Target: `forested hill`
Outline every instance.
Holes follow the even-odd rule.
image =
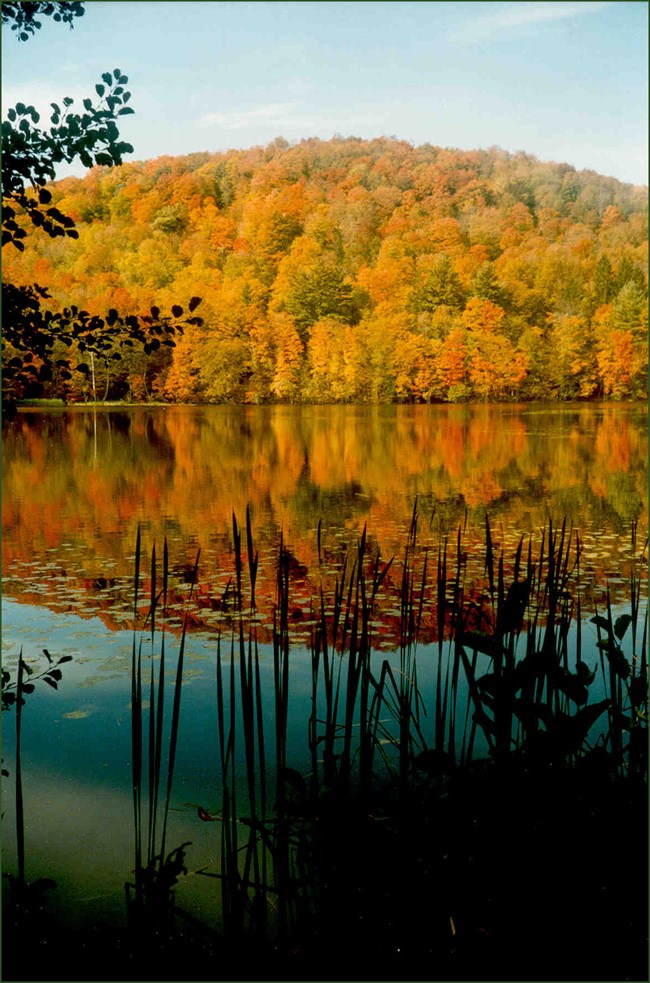
[[[164,347],[149,357],[127,348],[123,359],[96,366],[97,397],[219,402],[639,398],[647,394],[647,190],[589,172],[495,149],[466,152],[385,140],[336,139],[310,139],[292,147],[282,140],[249,150],[163,158],[111,168],[95,167],[83,180],[70,178],[52,185],[54,205],[77,221],[78,241],[33,234],[24,253],[4,247],[4,277],[15,284],[37,283],[49,289],[54,307],[74,304],[93,313],[137,313],[202,297],[203,326],[190,327],[174,349]],[[50,394],[80,399],[88,395],[90,381],[79,374],[72,382],[52,381]]]

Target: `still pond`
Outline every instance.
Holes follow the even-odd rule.
[[[219,846],[214,824],[197,821],[198,807],[218,814],[220,786],[214,692],[216,637],[228,629],[228,591],[234,575],[233,512],[244,535],[248,505],[259,564],[256,600],[262,674],[273,671],[267,648],[271,640],[277,551],[281,536],[291,554],[292,608],[289,745],[294,768],[309,769],[306,735],[310,706],[310,668],[307,650],[313,627],[313,604],[323,583],[331,586],[366,525],[370,555],[395,564],[374,618],[374,647],[387,655],[397,650],[398,574],[416,500],[420,549],[434,552],[445,539],[454,544],[458,525],[464,528],[468,587],[482,578],[484,554],[471,548],[483,542],[487,514],[497,549],[513,555],[522,536],[538,542],[551,517],[580,539],[583,547],[579,585],[585,613],[603,604],[608,586],[614,605],[626,603],[630,570],[642,571],[647,528],[647,404],[498,406],[142,407],[21,411],[3,430],[3,666],[14,673],[19,653],[38,670],[46,648],[52,658],[71,655],[56,689],[37,684],[24,707],[22,746],[27,880],[50,877],[58,884],[50,903],[72,924],[123,917],[125,883],[133,870],[130,721],[134,556],[139,527],[144,555],[169,544],[170,600],[167,616],[171,659],[186,611],[188,620],[181,718],[168,841],[191,840],[187,876],[178,887],[178,903],[207,923],[218,922],[218,881],[205,875],[218,870]],[[13,717],[6,713],[3,748],[5,781],[4,870],[15,867],[14,760]],[[200,549],[198,580],[190,591],[191,572]],[[584,636],[596,638],[594,626],[585,621]],[[434,632],[422,644],[434,649]]]

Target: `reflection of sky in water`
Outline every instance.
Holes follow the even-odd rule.
[[[39,680],[27,700],[24,716],[23,760],[26,765],[81,778],[86,782],[117,789],[130,787],[131,727],[131,680],[132,632],[110,632],[98,618],[87,619],[3,600],[3,665],[14,672],[20,648],[37,673],[46,664],[41,652],[45,646],[54,660],[66,654],[73,659],[61,667],[63,677],[56,692]],[[175,784],[176,797],[204,803],[206,793],[218,784],[218,731],[216,692],[216,641],[198,633],[186,639],[180,729]],[[288,745],[294,756],[293,767],[308,767],[307,723],[311,709],[311,664],[306,649],[293,646],[290,655],[290,708]],[[438,645],[422,646],[418,650],[418,680],[425,704],[432,717]],[[259,645],[260,667],[265,719],[269,743],[273,745],[273,655],[270,646]],[[170,713],[179,642],[168,635],[165,648],[166,710]],[[594,669],[598,663],[596,627],[588,621],[583,624],[583,659]],[[151,654],[150,634],[137,635],[142,641],[143,665],[143,699],[148,707]],[[386,657],[395,672],[398,667],[398,654],[375,653],[377,672]],[[13,728],[5,727],[5,757],[13,754]],[[226,673],[230,662],[230,639],[222,641],[222,656]],[[591,701],[600,698],[600,672],[591,690]],[[459,705],[463,707],[467,692],[460,675]],[[160,637],[157,633],[154,656],[157,673],[159,663]],[[423,732],[430,737],[433,723],[424,719]],[[447,663],[448,645],[443,646],[443,668]],[[575,629],[570,630],[570,645],[575,646]],[[235,659],[237,679],[239,674],[237,653]]]
[[[124,883],[131,879],[134,862],[132,797],[129,788],[105,788],[66,773],[55,774],[29,766],[24,775],[26,871],[28,882],[44,876],[57,882],[57,890],[48,893],[47,908],[72,925],[82,924],[85,920],[122,922],[125,918]],[[195,810],[176,808],[170,812],[168,835],[169,850],[190,839],[186,862],[190,876],[181,880],[177,888],[177,902],[186,910],[208,923],[218,917],[219,881],[195,873],[200,867],[216,871],[219,854],[219,824],[205,824],[198,820]],[[15,834],[12,781],[5,781],[3,791],[5,871],[14,872]]]
[[[23,722],[23,763],[64,771],[66,775],[82,775],[85,781],[130,788],[131,725],[130,727],[132,632],[109,632],[96,617],[89,620],[3,600],[3,663],[9,671],[15,667],[21,646],[25,660],[33,665],[36,672],[45,665],[45,657],[38,658],[45,646],[54,660],[63,655],[72,655],[72,661],[61,666],[63,677],[56,692],[37,680],[34,693],[28,696]],[[215,783],[218,752],[216,689],[216,641],[195,634],[186,643],[175,789],[186,788],[196,802],[197,789]],[[290,745],[306,746],[307,719],[310,711],[311,671],[305,651],[295,650],[290,658],[293,713],[289,723]],[[260,664],[265,707],[271,728],[273,692],[273,660],[269,646],[260,646]],[[166,642],[166,708],[170,712],[179,643],[170,635]],[[143,700],[149,700],[150,635],[143,634],[143,643]],[[230,641],[221,644],[223,657],[229,665]],[[5,734],[5,754],[12,747],[13,735]],[[156,673],[161,642],[157,635],[155,649]]]
[[[65,654],[73,659],[61,667],[63,676],[56,692],[40,681],[25,702],[23,722],[23,762],[28,878],[51,876],[60,885],[51,902],[70,922],[88,918],[123,918],[123,890],[133,865],[131,770],[130,672],[133,634],[109,631],[98,618],[85,619],[3,600],[3,663],[14,671],[20,649],[37,671],[46,665],[41,651],[45,646],[54,660]],[[170,817],[169,849],[187,839],[192,842],[186,860],[189,871],[218,869],[219,823],[202,823],[197,816],[198,804],[217,815],[221,809],[216,683],[216,642],[203,635],[191,635],[186,646],[180,729]],[[290,654],[290,706],[288,736],[289,764],[306,775],[310,772],[307,725],[311,707],[311,665],[305,648],[294,647]],[[5,869],[13,870],[15,842],[13,790],[15,730],[13,713],[4,714],[3,755],[11,778],[4,783],[5,839]],[[178,889],[178,902],[201,918],[213,919],[218,901],[218,880],[193,873]],[[418,683],[429,714],[421,722],[426,739],[433,739],[437,645],[422,646],[418,653]],[[273,657],[269,646],[259,646],[267,754],[271,776],[274,751],[273,716]],[[166,709],[170,713],[179,640],[169,636],[166,645]],[[592,669],[599,665],[596,627],[588,622],[583,625],[583,658]],[[467,690],[460,681],[457,724],[463,732]],[[145,634],[143,698],[148,701],[149,638]],[[600,669],[590,692],[590,704],[604,698]],[[242,785],[246,776],[240,728],[238,756]],[[377,669],[386,657],[396,671],[399,657],[377,653]],[[479,674],[489,670],[487,657],[480,655]],[[223,644],[226,671],[229,664],[230,640]],[[474,753],[486,753],[479,734]],[[595,740],[603,720],[590,731],[590,742]],[[623,647],[629,656],[630,638]]]
[[[57,692],[38,680],[24,707],[22,747],[28,879],[48,875],[60,885],[51,902],[73,921],[92,911],[92,917],[122,917],[124,884],[133,865],[130,687],[132,633],[108,631],[97,618],[89,620],[2,600],[4,667],[14,671],[20,650],[37,673],[46,663],[41,651],[46,646],[53,659],[70,654],[74,660],[63,665]],[[216,642],[194,635],[186,647],[179,737],[170,814],[169,849],[187,839],[192,842],[186,861],[190,871],[205,866],[214,871],[219,852],[219,823],[202,823],[197,816],[198,804],[217,814],[221,806],[216,688]],[[307,722],[310,709],[311,673],[304,650],[291,653],[291,698],[288,744],[301,749],[293,764],[308,771]],[[15,835],[13,790],[15,734],[14,713],[5,713],[3,756],[11,777],[4,783],[5,869],[14,870]],[[196,874],[183,881],[176,898],[184,907],[203,917],[213,916],[219,881]],[[273,662],[268,647],[259,651],[269,755],[273,755]],[[166,643],[166,710],[170,713],[179,642],[171,636]],[[148,704],[149,636],[143,636],[143,697]],[[238,748],[242,779],[246,780],[242,746]],[[229,641],[224,647],[224,668],[229,666]]]

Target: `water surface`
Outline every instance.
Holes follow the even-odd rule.
[[[234,571],[232,513],[243,526],[248,504],[259,558],[257,594],[262,679],[270,734],[272,681],[271,630],[277,550],[281,535],[291,550],[292,601],[291,710],[289,740],[296,768],[309,769],[306,740],[310,701],[310,668],[307,649],[313,623],[311,603],[321,584],[330,585],[367,524],[369,553],[384,562],[396,556],[375,621],[375,644],[382,657],[396,658],[401,560],[415,500],[418,504],[420,543],[433,549],[447,538],[453,548],[458,523],[465,525],[469,580],[482,580],[484,527],[487,514],[496,542],[511,556],[522,534],[538,543],[550,516],[567,524],[584,544],[580,588],[588,614],[609,588],[615,602],[625,604],[632,562],[639,562],[647,532],[647,405],[539,405],[495,406],[143,407],[115,410],[24,411],[3,430],[3,662],[12,670],[20,653],[36,667],[43,664],[42,650],[70,657],[56,692],[39,683],[25,706],[23,744],[28,879],[51,876],[60,884],[52,901],[69,921],[123,917],[123,885],[132,870],[130,704],[134,549],[139,526],[145,555],[168,539],[173,579],[168,627],[176,633],[186,609],[190,615],[170,844],[191,839],[190,876],[179,890],[181,904],[205,920],[214,920],[218,907],[218,881],[196,872],[218,870],[218,825],[198,821],[197,806],[220,812],[215,677],[217,631],[227,628],[228,610],[223,598]],[[11,779],[5,783],[5,868],[13,869],[13,715],[6,714],[4,757]],[[427,690],[432,679],[436,645],[422,645],[420,684]],[[198,583],[188,608],[192,567],[200,548]],[[596,628],[586,625],[583,642],[595,652]],[[171,636],[169,655],[172,671],[178,642]],[[141,630],[147,602],[142,600],[137,628]],[[151,586],[143,563],[143,591]]]
[[[215,629],[222,594],[232,574],[232,513],[243,526],[250,505],[261,579],[258,590],[259,605],[269,611],[274,591],[273,563],[281,533],[291,549],[305,614],[319,583],[317,528],[320,520],[326,560],[335,565],[367,524],[372,550],[386,559],[402,553],[415,499],[419,503],[421,540],[436,543],[468,518],[470,533],[481,539],[487,513],[497,541],[512,551],[522,533],[538,535],[549,519],[567,520],[585,542],[584,584],[599,588],[625,580],[634,523],[642,541],[647,529],[647,404],[530,404],[499,406],[140,407],[128,410],[23,411],[4,431],[3,488],[3,593],[23,603],[100,618],[112,629],[131,626],[133,559],[138,524],[146,551],[167,538],[180,598],[200,546],[197,629]]]

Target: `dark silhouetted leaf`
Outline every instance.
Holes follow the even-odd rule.
[[[582,683],[587,686],[591,685],[595,677],[595,670],[590,670],[588,666],[582,661],[578,661],[576,665],[576,674],[580,681]]]
[[[596,615],[590,619],[591,623],[592,623],[604,630],[609,632],[610,628],[610,624],[606,619],[599,615]]]
[[[298,771],[292,768],[284,768],[282,771],[282,775],[286,784],[292,788],[301,798],[305,798],[307,795],[307,786],[304,778]]]
[[[427,749],[416,756],[413,763],[416,768],[431,775],[437,775],[450,771],[453,764],[451,757],[448,753],[434,749]]]
[[[493,656],[498,652],[501,646],[493,636],[480,632],[469,631],[464,633],[463,638],[463,644],[471,649]]]
[[[646,702],[648,698],[648,680],[643,676],[636,676],[630,681],[629,688],[631,702],[635,706],[639,706]]]
[[[571,720],[576,733],[583,741],[589,730],[600,716],[607,710],[612,700],[606,699],[594,704],[580,709]]]
[[[578,705],[582,706],[587,702],[589,694],[586,685],[579,679],[577,675],[573,675],[565,670],[560,670],[553,676],[553,682],[559,690],[566,695]]]
[[[632,621],[632,616],[628,614],[624,614],[617,618],[614,624],[614,633],[620,642],[622,640],[628,628]]]

